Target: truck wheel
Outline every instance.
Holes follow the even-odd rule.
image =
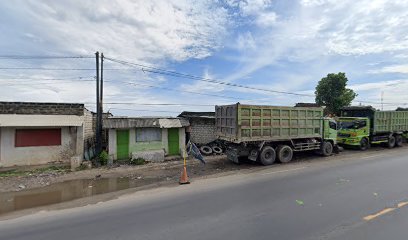
[[[395,137],[394,136],[390,136],[388,139],[387,147],[390,148],[391,148],[395,147],[396,141]]]
[[[202,146],[201,148],[200,146],[200,151],[203,155],[207,155],[207,156],[212,154],[212,149],[208,146]]]
[[[369,143],[367,139],[365,138],[363,138],[360,142],[360,144],[359,149],[363,151],[367,150],[369,147]]]
[[[396,135],[395,140],[396,143],[395,143],[397,147],[402,147],[403,145],[403,137],[400,135]]]
[[[276,159],[276,153],[274,149],[270,146],[264,146],[259,156],[259,159],[262,164],[266,166],[266,165],[270,165],[274,163]]]
[[[293,150],[290,146],[286,145],[280,145],[277,149],[277,153],[279,161],[282,163],[287,163],[291,161],[293,157]]]
[[[322,152],[323,156],[328,156],[332,155],[333,151],[333,146],[331,142],[324,142],[322,146]]]

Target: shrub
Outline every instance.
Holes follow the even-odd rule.
[[[101,165],[107,165],[109,157],[108,153],[105,150],[103,151],[99,154],[98,159]]]
[[[146,163],[146,161],[142,158],[133,158],[130,160],[130,164],[133,165],[142,165]]]

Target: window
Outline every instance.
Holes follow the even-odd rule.
[[[22,147],[43,146],[56,146],[61,145],[61,129],[57,128],[59,129],[16,129],[15,136],[15,147]]]
[[[337,130],[337,126],[335,122],[329,121],[329,127],[334,130]]]
[[[355,124],[354,128],[357,129],[359,129],[367,126],[367,124],[365,120],[359,120],[361,121],[356,121]]]
[[[161,141],[162,139],[162,129],[158,128],[137,128],[136,131],[136,142],[142,142],[157,141]]]

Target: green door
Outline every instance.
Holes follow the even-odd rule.
[[[179,129],[177,128],[169,128],[168,131],[168,141],[169,155],[175,155],[179,154]]]
[[[117,159],[121,160],[122,159],[129,159],[129,130],[118,130],[116,131],[117,135]]]

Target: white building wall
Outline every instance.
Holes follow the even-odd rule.
[[[45,164],[50,162],[61,161],[69,162],[71,157],[76,155],[77,151],[76,149],[80,143],[77,144],[77,131],[72,126],[70,132],[70,127],[61,127],[61,146],[46,146],[24,147],[15,147],[15,132],[16,128],[12,127],[0,127],[0,167],[31,165]],[[79,130],[82,136],[82,126]]]
[[[113,157],[113,159],[117,160],[117,151],[116,153],[117,144],[116,129],[109,129],[108,136],[108,149],[109,155]]]
[[[168,129],[164,128],[162,130],[162,142],[164,147],[165,153],[165,155],[167,155],[169,150],[168,145]]]
[[[185,152],[185,144],[186,146],[185,141],[186,141],[185,138],[185,128],[179,128],[179,139],[180,155],[183,156],[184,156]]]

